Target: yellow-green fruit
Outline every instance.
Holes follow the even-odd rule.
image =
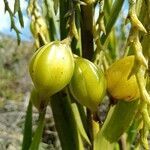
[[[75,59],[75,67],[73,76],[69,85],[70,90],[75,99],[81,104],[87,107],[93,111],[95,111],[102,100],[105,94],[106,88],[106,81],[103,72],[99,69],[91,62],[89,60],[78,57],[76,58]]]
[[[33,105],[34,106],[40,111],[41,111],[46,107],[48,103],[49,97],[43,97],[34,87],[31,92],[31,94],[30,99]]]
[[[33,105],[39,110],[40,110],[40,102],[41,104],[40,96],[38,92],[34,87],[31,92],[31,98],[30,99]]]
[[[138,86],[135,75],[134,74],[130,76],[129,76],[131,72],[134,65],[135,56],[128,56],[126,57],[121,59],[112,64],[108,70],[106,71],[107,87],[108,91],[111,95],[114,98],[119,100],[123,100],[130,101],[138,98],[139,96],[139,91]]]
[[[63,42],[57,41],[55,41],[45,45],[38,50],[33,56],[30,63],[29,67],[29,71],[33,82],[35,86],[35,87],[41,95],[50,96],[56,93],[65,87],[70,81],[73,74],[74,66],[74,62],[71,50],[69,46]]]
[[[95,0],[81,0],[84,2],[88,5],[92,5],[91,4],[95,3]]]

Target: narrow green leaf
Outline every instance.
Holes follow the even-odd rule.
[[[19,0],[15,0],[14,7],[14,15],[17,11],[18,13],[19,7]]]
[[[41,139],[43,131],[45,119],[45,116],[46,110],[43,110],[43,112],[40,112],[39,115],[39,121],[38,126],[34,134],[34,135],[30,148],[30,150],[38,150],[39,148],[39,146]]]
[[[17,11],[18,12],[18,16],[21,27],[24,27],[24,24],[23,17],[20,5],[20,0],[15,0],[14,7],[14,13],[15,15]]]
[[[80,115],[80,113],[79,113],[77,105],[74,103],[72,104],[72,108],[75,118],[79,132],[81,135],[86,141],[90,146],[91,144],[91,143],[84,128],[83,125]]]
[[[18,16],[21,27],[24,27],[24,22],[22,12],[20,8],[19,7]]]
[[[78,135],[79,145],[79,150],[85,150],[84,145],[84,143],[79,132],[78,131]]]
[[[137,134],[139,130],[138,129],[142,122],[142,118],[138,116],[136,117],[135,117],[132,124],[127,132],[127,140],[126,141],[128,149],[132,148],[131,147],[131,146],[135,140]]]
[[[59,0],[54,0],[54,9],[56,15],[58,13],[59,5]]]
[[[109,19],[108,18],[108,23],[106,25],[106,34],[103,34],[101,38],[102,45],[103,44],[104,44],[108,37],[111,31],[111,30],[115,23],[117,19],[123,5],[124,1],[125,0],[115,0],[115,1],[110,12]]]
[[[30,146],[32,139],[32,105],[31,100],[30,100],[27,108],[25,121],[24,132],[23,137],[22,150],[28,150]]]
[[[70,100],[68,96],[67,95],[66,91],[62,91],[52,96],[51,103],[52,110],[56,127],[60,140],[62,148],[62,150],[79,150],[78,132],[78,130],[73,113]]]

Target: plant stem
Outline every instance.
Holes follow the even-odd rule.
[[[32,103],[30,100],[27,108],[27,109],[25,121],[24,133],[22,146],[22,150],[28,150],[30,146],[32,139]]]
[[[54,95],[51,100],[51,105],[55,122],[56,130],[57,128],[58,133],[61,143],[62,149],[65,150],[78,150],[79,143],[78,142],[78,137],[77,128],[74,116],[73,114],[70,100],[68,98],[66,91],[61,91],[61,92]]]
[[[82,49],[82,55],[83,57],[88,59],[91,60],[93,56],[94,52],[93,41],[93,5],[88,5],[84,6],[81,6],[81,33]]]
[[[43,111],[39,113],[39,121],[38,126],[35,132],[32,143],[30,147],[30,150],[38,150],[39,148],[40,141],[42,136],[44,126],[45,118],[46,109],[43,110]]]
[[[67,37],[68,31],[67,27],[66,29],[67,17],[64,16],[67,14],[69,6],[69,2],[66,0],[59,0],[60,6],[60,39],[62,40]]]
[[[93,150],[93,139],[94,141],[93,132],[93,127],[92,122],[93,116],[92,112],[88,109],[87,110],[87,121],[89,132],[89,136],[92,146],[91,146]]]
[[[94,52],[93,37],[93,4],[89,4],[91,5],[81,6],[81,33],[82,49],[82,57],[86,58],[90,60],[92,60]],[[91,149],[93,149],[93,137],[92,120],[92,115],[91,111],[87,109],[87,116],[88,132],[89,138],[91,141],[91,145],[92,143]]]

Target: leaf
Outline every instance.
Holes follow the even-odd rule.
[[[69,94],[65,92],[67,91],[62,91],[52,96],[51,101],[51,105],[54,118],[56,128],[58,133],[62,148],[62,150],[79,150],[80,144],[79,146],[78,135],[78,130],[73,113],[71,105],[70,99],[67,95]]]
[[[20,6],[20,0],[15,0],[14,7],[14,15],[17,11],[18,12],[18,16],[21,27],[24,27],[24,24],[22,12]]]
[[[59,0],[54,0],[54,11],[56,15],[58,13],[59,5]]]
[[[18,12],[20,5],[19,7],[20,3],[19,0],[15,0],[14,7],[14,15],[17,11]]]
[[[106,139],[102,133],[103,132],[99,132],[97,136],[94,141],[94,149],[92,150],[99,150],[103,149],[108,150],[114,150],[115,144],[117,143],[111,143]]]
[[[81,135],[86,141],[90,146],[91,144],[91,143],[84,128],[83,125],[80,115],[78,109],[77,105],[74,103],[72,104],[72,108],[75,118],[79,132]]]
[[[123,5],[124,1],[125,0],[115,0],[115,1],[110,12],[109,18],[108,19],[108,23],[106,25],[106,29],[105,27],[106,31],[106,34],[103,34],[101,38],[102,45],[103,44],[104,44],[110,33],[112,28],[114,25],[117,19]]]
[[[28,105],[26,114],[25,123],[24,132],[23,137],[22,150],[28,150],[30,146],[32,139],[32,105],[31,100],[30,100]]]
[[[21,27],[24,27],[24,22],[22,12],[20,8],[19,9],[18,14],[19,20]]]
[[[102,128],[98,133],[95,139],[94,140],[94,150],[98,150],[98,147],[104,148],[105,147],[101,147],[106,145],[109,147],[117,142],[122,134],[128,129],[134,118],[138,108],[139,101],[137,100],[130,102],[120,101],[115,105],[112,107],[111,107],[109,111],[106,119]],[[110,150],[109,148],[108,150]]]
[[[46,110],[45,110],[39,113],[39,121],[38,126],[34,134],[34,135],[30,148],[30,150],[38,150],[39,148],[40,141],[42,136],[44,125],[45,120],[45,116]]]
[[[81,137],[81,135],[78,131],[78,135],[79,145],[79,150],[85,150],[83,141]]]

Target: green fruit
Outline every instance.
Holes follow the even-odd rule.
[[[33,56],[30,63],[29,68],[30,75],[34,84],[35,87],[41,95],[44,95],[44,97],[53,95],[65,87],[70,81],[73,74],[74,66],[74,62],[71,50],[69,46],[63,42],[58,41],[54,41],[54,42],[49,43],[40,48]]]
[[[69,85],[70,90],[75,99],[81,104],[84,105],[93,111],[95,111],[102,100],[105,94],[106,88],[106,81],[102,71],[99,69],[91,62],[89,60],[78,57],[76,58],[75,59],[75,67],[73,76]]]
[[[124,58],[123,58],[119,60],[112,64],[108,70],[106,71],[107,87],[108,91],[111,95],[114,98],[119,100],[123,100],[130,101],[138,98],[139,96],[139,90],[135,75],[132,75],[129,77],[130,74],[134,65],[135,56],[129,56]]]
[[[84,2],[88,5],[92,5],[91,4],[95,3],[95,0],[81,0]]]
[[[30,99],[33,105],[39,110],[40,110],[40,106],[41,102],[40,95],[36,89],[34,87],[31,92],[31,98]]]

